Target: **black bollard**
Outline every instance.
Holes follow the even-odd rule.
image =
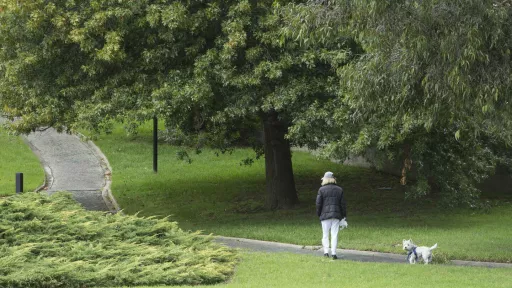
[[[23,192],[23,173],[16,173],[16,193],[18,194]]]
[[[158,120],[156,116],[154,116],[153,119],[153,170],[156,174],[158,170]]]

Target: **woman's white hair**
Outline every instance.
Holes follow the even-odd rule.
[[[334,178],[323,178],[322,181],[321,185],[323,186],[329,184],[336,184],[336,179]]]

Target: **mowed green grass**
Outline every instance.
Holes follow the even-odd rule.
[[[355,288],[380,287],[407,288],[411,287],[464,288],[471,287],[488,288],[510,287],[510,269],[498,269],[467,267],[460,267],[441,265],[418,265],[375,263],[366,263],[346,261],[333,261],[318,257],[306,255],[298,255],[283,253],[274,254],[258,253],[244,253],[233,278],[229,283],[212,286],[179,286],[183,287],[277,287],[281,288],[292,287],[348,287]]]
[[[15,174],[19,172],[24,173],[24,191],[32,191],[44,182],[44,171],[38,159],[23,140],[17,136],[9,135],[5,130],[0,127],[0,196],[3,196],[15,194]]]
[[[106,155],[113,167],[113,193],[125,212],[163,216],[170,215],[185,229],[198,230],[219,235],[241,237],[306,245],[320,245],[321,233],[320,224],[315,214],[315,200],[321,177],[325,171],[333,171],[344,189],[348,204],[348,218],[349,228],[340,233],[339,247],[343,248],[401,253],[401,240],[412,238],[417,244],[430,246],[437,243],[436,258],[512,262],[512,231],[509,227],[512,216],[512,204],[505,198],[487,214],[469,210],[451,210],[438,207],[433,199],[417,202],[404,200],[404,192],[395,177],[372,170],[335,164],[303,152],[293,152],[293,161],[296,183],[301,204],[295,209],[276,211],[266,211],[263,207],[265,199],[264,159],[256,160],[252,166],[240,166],[240,161],[255,154],[249,149],[235,149],[232,154],[216,155],[214,151],[205,149],[197,156],[191,149],[192,164],[176,159],[176,152],[181,149],[164,144],[159,145],[159,174],[152,172],[152,155],[151,132],[149,125],[141,128],[137,136],[128,138],[119,126],[108,136],[102,135],[96,142]]]

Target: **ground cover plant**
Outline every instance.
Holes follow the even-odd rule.
[[[226,284],[219,284],[212,287],[276,287],[282,288],[293,287],[349,287],[354,288],[379,287],[407,288],[411,287],[464,288],[471,287],[486,288],[510,287],[510,269],[503,268],[499,269],[437,265],[417,265],[378,263],[366,263],[338,260],[339,261],[326,260],[321,257],[306,255],[298,255],[283,253],[272,254],[264,253],[244,253],[240,264],[238,265],[233,279]],[[192,286],[196,287],[211,287],[213,286]],[[157,288],[155,287],[139,287],[143,288]]]
[[[50,197],[35,193],[28,193],[0,199],[0,287],[10,288],[19,287],[82,287],[134,285],[183,285],[212,284],[224,281],[232,274],[236,261],[235,251],[211,242],[212,238],[182,231],[175,222],[171,222],[166,219],[146,218],[119,214],[113,215],[97,212],[84,211],[67,193],[59,193]]]
[[[249,149],[235,149],[231,155],[225,154],[215,155],[216,151],[205,149],[197,156],[189,149],[192,163],[177,160],[176,155],[182,148],[161,144],[159,150],[160,158],[158,175],[152,172],[151,130],[148,125],[141,127],[137,136],[127,136],[119,124],[110,135],[100,135],[96,142],[107,156],[113,168],[113,193],[123,209],[129,214],[140,212],[144,215],[170,216],[179,222],[182,228],[194,230],[199,229],[219,235],[241,237],[306,245],[320,245],[321,230],[314,208],[315,199],[323,173],[329,170],[333,171],[344,188],[348,203],[349,228],[340,233],[340,248],[402,253],[401,240],[411,238],[419,245],[432,245],[437,242],[439,247],[435,252],[437,259],[456,259],[512,262],[512,230],[508,229],[512,215],[512,206],[509,198],[502,194],[497,204],[486,213],[478,209],[447,209],[436,205],[436,198],[427,198],[420,201],[406,200],[398,178],[369,169],[345,166],[316,158],[309,153],[293,152],[294,171],[301,204],[294,209],[271,211],[264,210],[264,162],[258,159],[250,166],[239,165],[241,160],[254,155]]]
[[[0,196],[10,195],[15,193],[15,173],[19,172],[24,173],[24,191],[32,191],[44,182],[44,172],[38,159],[20,137],[8,134],[4,129],[0,127]]]

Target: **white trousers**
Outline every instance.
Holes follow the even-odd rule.
[[[329,253],[329,232],[330,230],[331,240],[330,242],[331,246],[331,255],[336,255],[336,251],[338,239],[337,239],[339,228],[340,220],[338,219],[327,219],[329,220],[325,220],[321,221],[323,233],[322,243],[324,252],[324,254]]]

